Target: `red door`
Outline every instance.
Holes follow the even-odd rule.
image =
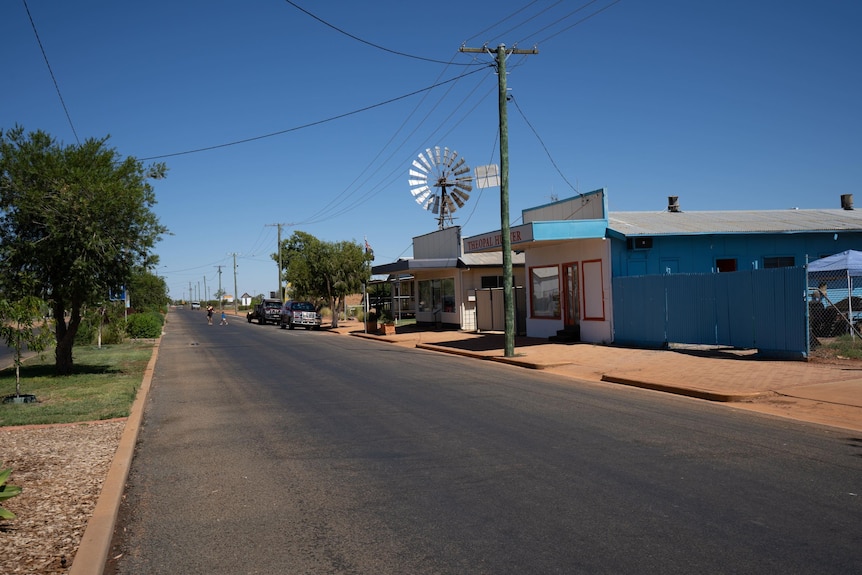
[[[577,261],[571,263],[563,264],[564,288],[564,304],[563,308],[564,326],[566,328],[578,326],[580,317],[579,300],[578,265]]]

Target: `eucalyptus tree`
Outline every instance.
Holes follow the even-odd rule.
[[[281,247],[284,278],[290,283],[295,298],[326,301],[328,306],[332,311],[331,327],[338,327],[338,310],[342,308],[346,297],[359,292],[363,283],[367,282],[370,277],[369,256],[360,244],[350,241],[325,242],[303,231],[295,231],[290,237],[283,241]],[[279,261],[278,254],[273,254],[274,260]]]
[[[37,295],[49,302],[55,322],[55,369],[61,375],[71,374],[73,366],[72,349],[84,308],[104,300],[109,291],[128,284],[134,269],[151,268],[159,261],[151,250],[166,231],[152,210],[157,201],[150,180],[165,177],[166,165],[158,163],[146,167],[136,158],[122,156],[107,144],[108,138],[88,139],[82,143],[65,146],[43,131],[26,132],[18,126],[0,133],[0,272],[4,294]]]

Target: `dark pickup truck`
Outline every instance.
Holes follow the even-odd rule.
[[[276,324],[280,323],[282,303],[280,299],[271,299],[267,298],[260,303],[256,304],[252,310],[247,313],[247,320],[250,324],[255,318],[261,326],[269,323]]]

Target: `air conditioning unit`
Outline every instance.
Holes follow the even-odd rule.
[[[627,249],[632,250],[641,250],[648,249],[652,248],[653,241],[653,237],[635,237],[633,238],[627,238]]]

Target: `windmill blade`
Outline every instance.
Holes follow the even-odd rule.
[[[451,192],[451,194],[460,207],[463,207],[463,203],[469,200],[470,196],[468,192],[458,189],[456,189]]]
[[[451,161],[450,156],[450,151],[448,147],[444,147],[443,157],[441,165],[445,166],[449,166]]]
[[[449,166],[452,167],[453,165],[456,167],[462,163],[464,161],[463,158],[456,164],[456,160],[458,159],[458,152],[453,150],[451,156]]]
[[[435,146],[434,151],[435,149],[435,157],[434,162],[435,160],[435,165],[440,166],[442,162],[441,161],[441,151],[439,146]]]
[[[408,173],[410,176],[415,177],[427,179],[428,172],[423,165],[416,160],[414,160],[412,164],[416,169],[409,169]]]
[[[452,200],[451,196],[447,195],[443,199],[445,211],[448,215],[449,214],[453,213],[457,208]]]
[[[410,177],[409,181],[413,186],[412,182],[416,181],[424,183],[427,183],[427,178],[428,180],[427,174],[411,169],[410,169],[408,173],[409,177]]]
[[[455,180],[454,187],[462,189],[468,191],[472,191],[472,178],[460,178]]]
[[[463,207],[465,202],[464,200],[459,193],[456,192],[452,192],[449,197],[452,199],[459,209]]]
[[[424,206],[423,205],[424,209],[431,211],[435,214],[439,214],[440,204],[440,196],[435,195],[430,197]]]
[[[424,186],[411,191],[416,201],[419,205],[423,205],[433,194],[432,190],[428,186]]]
[[[422,166],[417,166],[415,159],[413,165],[420,168],[424,166],[426,172],[431,172],[433,169],[432,163],[420,152],[417,159],[422,163]],[[426,153],[429,159],[433,159],[430,149],[426,149]]]

